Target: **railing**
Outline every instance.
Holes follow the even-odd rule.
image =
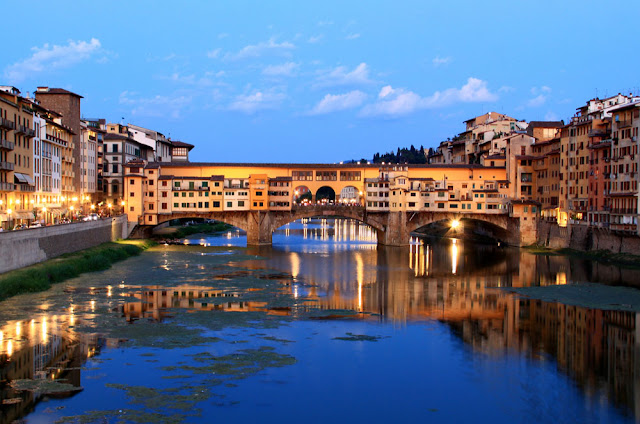
[[[632,125],[632,120],[619,120],[621,121],[617,121],[618,129],[628,127]]]
[[[14,150],[15,146],[16,145],[12,142],[2,139],[0,139],[0,149],[13,150]]]
[[[9,162],[0,161],[0,170],[13,171],[14,169],[14,164]]]
[[[13,130],[15,127],[15,123],[12,121],[8,120],[5,118],[0,118],[0,127],[3,128],[10,130]]]
[[[27,136],[27,137],[31,138],[35,137],[35,130],[30,128],[26,128],[25,133]]]
[[[11,183],[4,182],[0,182],[0,191],[14,191],[15,189],[15,185]]]
[[[35,186],[33,186],[26,184],[16,184],[16,187],[17,191],[24,192],[35,192]]]
[[[591,137],[596,137],[600,136],[601,137],[605,137],[609,135],[609,133],[607,130],[597,129],[593,129],[588,131],[588,136]]]

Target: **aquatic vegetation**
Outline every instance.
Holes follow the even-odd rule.
[[[333,340],[352,341],[365,341],[376,342],[383,338],[380,336],[374,336],[359,334],[354,334],[350,332],[346,332],[346,336],[338,337],[334,337]]]
[[[67,380],[29,379],[20,379],[18,380],[12,380],[10,383],[11,388],[17,391],[27,391],[42,394],[67,393],[79,391],[84,389],[65,382]]]

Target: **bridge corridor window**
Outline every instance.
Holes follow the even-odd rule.
[[[168,208],[168,204],[166,203],[162,203],[161,206],[162,209],[166,209]]]
[[[316,171],[316,180],[319,181],[336,181],[337,179],[337,171]]]
[[[213,207],[216,208],[220,207],[220,202],[218,201],[213,201]]]
[[[296,181],[312,181],[313,179],[313,171],[292,171],[292,179]]]
[[[340,171],[340,180],[343,181],[360,181],[361,179],[361,172],[359,171]]]
[[[244,201],[238,201],[238,207],[244,207]]]

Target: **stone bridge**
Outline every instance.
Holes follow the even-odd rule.
[[[507,213],[489,213],[423,212],[371,212],[360,206],[346,206],[334,205],[318,206],[298,206],[289,211],[236,211],[197,213],[191,212],[186,213],[158,214],[159,223],[181,218],[198,218],[211,219],[229,224],[241,229],[247,233],[247,245],[270,245],[272,241],[272,235],[275,230],[298,219],[314,217],[338,217],[355,219],[369,225],[377,231],[378,244],[393,246],[401,246],[409,244],[411,232],[429,224],[441,221],[458,220],[474,220],[488,223],[502,229],[505,236],[503,241],[509,244],[518,246],[526,244],[520,230],[520,222],[518,218],[509,217]],[[139,226],[136,233],[138,237],[149,235],[151,230],[154,226]]]

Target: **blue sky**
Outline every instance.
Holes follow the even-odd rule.
[[[525,120],[568,119],[587,99],[640,89],[633,20],[640,16],[640,1],[614,1],[598,4],[581,1],[457,1],[439,2],[417,1],[231,1],[227,2],[197,1],[172,2],[139,0],[96,2],[36,1],[3,4],[5,34],[12,34],[3,46],[2,84],[14,85],[26,94],[41,85],[66,88],[83,96],[82,116],[134,123],[196,145],[191,155],[192,161],[249,162],[337,162],[348,159],[371,158],[373,154],[411,145],[431,147],[463,130],[462,121],[492,110]]]

